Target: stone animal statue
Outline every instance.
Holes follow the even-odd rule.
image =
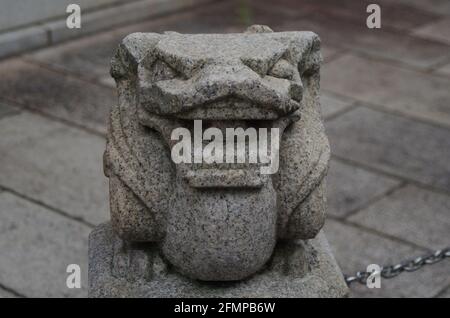
[[[319,99],[320,39],[313,32],[274,32],[265,26],[252,26],[243,34],[221,34],[137,33],[127,36],[119,46],[112,61],[111,74],[116,81],[119,94],[119,103],[112,108],[103,168],[110,184],[111,221],[106,234],[91,235],[91,275],[99,276],[99,248],[110,247],[112,262],[112,274],[115,278],[126,277],[132,272],[140,272],[137,279],[152,287],[152,281],[171,281],[177,292],[166,294],[151,287],[137,293],[141,296],[180,295],[180,286],[190,284],[198,290],[205,290],[201,282],[239,282],[258,291],[258,275],[277,281],[269,271],[306,278],[316,269],[315,277],[329,275],[335,287],[331,293],[327,282],[330,278],[321,277],[308,292],[298,291],[309,284],[293,288],[288,296],[321,295],[321,291],[312,290],[320,285],[324,295],[346,295],[346,289],[324,239],[316,238],[324,223],[326,206],[325,183],[330,151],[321,118]],[[216,132],[225,132],[229,128],[275,128],[279,130],[278,165],[276,171],[266,174],[261,173],[262,163],[174,162],[171,152],[176,142],[173,137],[174,130],[182,126],[194,134],[194,122],[201,120],[204,127],[214,127]],[[91,294],[104,295],[98,281],[92,277]],[[110,241],[100,247],[96,245],[101,235],[107,235]],[[195,292],[191,295],[217,295],[212,292]],[[280,265],[287,260],[299,268]],[[272,295],[267,290],[262,293],[254,292],[256,296]],[[239,295],[239,287],[232,292],[224,295]],[[195,143],[191,151],[196,152]]]

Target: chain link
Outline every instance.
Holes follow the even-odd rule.
[[[427,265],[431,265],[440,262],[446,258],[450,258],[450,247],[446,247],[448,248],[438,250],[433,253],[413,259],[394,265],[383,266],[379,273],[363,271],[358,271],[354,276],[344,275],[346,283],[350,286],[352,282],[357,282],[361,284],[366,285],[367,280],[371,275],[378,274],[383,278],[388,279],[392,278],[397,276],[403,272],[413,272],[418,270]]]

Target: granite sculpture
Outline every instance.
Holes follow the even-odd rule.
[[[109,178],[111,221],[96,228],[90,236],[89,293],[91,297],[343,297],[347,295],[347,287],[321,230],[324,223],[326,208],[325,181],[330,153],[329,145],[321,119],[319,100],[320,40],[313,32],[274,32],[266,26],[255,25],[238,34],[223,34],[135,33],[126,37],[119,46],[111,62],[111,74],[116,81],[119,94],[118,104],[112,107],[104,161],[105,175]],[[266,162],[211,160],[205,153],[205,143],[214,139],[205,132],[200,141],[195,141],[179,154],[184,158],[195,158],[189,161],[174,160],[173,154],[178,140],[173,132],[182,127],[196,137],[198,124],[212,132],[226,134],[231,127],[248,133],[250,127],[266,139],[269,159],[278,161],[273,172],[263,172]],[[252,152],[248,144],[241,153],[248,159]],[[261,133],[266,129],[279,132],[276,137]],[[229,157],[235,160],[239,149]],[[226,141],[216,140],[216,147]]]

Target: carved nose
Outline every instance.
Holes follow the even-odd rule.
[[[212,94],[217,90],[226,87],[230,89],[232,94],[237,95],[246,89],[259,91],[262,88],[267,89],[270,94],[278,94],[287,99],[290,98],[297,102],[301,102],[303,94],[303,87],[302,83],[285,78],[281,78],[272,76],[265,76],[260,74],[244,64],[240,63],[237,63],[232,65],[218,66],[211,67],[197,84],[197,88],[199,91],[204,90],[208,93]]]
[[[248,93],[245,92],[254,89],[258,89],[263,85],[260,82],[260,78],[258,74],[244,65],[237,64],[230,66],[212,66],[205,69],[202,75],[195,84],[196,90],[208,96],[227,95],[235,95],[240,96]]]
[[[185,111],[220,100],[233,97],[237,97],[255,104],[269,108],[283,115],[291,112],[300,108],[301,94],[302,90],[301,85],[295,84],[288,80],[267,76],[261,76],[243,64],[230,65],[232,66],[213,65],[205,67],[199,74],[187,80],[176,79],[157,82],[150,85],[141,82],[140,93],[140,103],[149,110],[160,114],[171,114]]]
[[[201,92],[208,96],[213,96],[221,92],[227,92],[229,96],[236,96],[263,104],[272,101],[273,105],[280,104],[286,107],[283,112],[288,113],[297,109],[303,97],[303,86],[301,82],[292,81],[287,79],[270,76],[262,76],[250,68],[243,64],[234,66],[214,67],[206,73],[204,77],[197,83],[196,88],[198,92]]]

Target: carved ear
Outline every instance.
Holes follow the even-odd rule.
[[[117,80],[127,78],[133,74],[137,74],[137,68],[139,63],[144,59],[149,59],[153,54],[153,49],[158,42],[161,36],[160,34],[152,33],[133,33],[124,38],[115,53],[111,61],[111,66],[110,73],[113,78]]]
[[[306,31],[300,32],[291,32],[292,36],[290,42],[289,49],[286,54],[285,58],[293,64],[298,64],[299,71],[301,75],[305,72],[310,74],[315,72],[319,70],[322,59],[320,51],[320,39],[318,35],[312,32]]]
[[[245,33],[273,33],[273,30],[269,27],[265,25],[250,25],[245,31]]]

